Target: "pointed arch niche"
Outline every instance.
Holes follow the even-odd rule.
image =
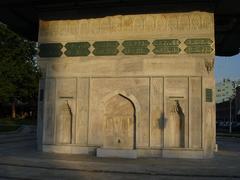
[[[136,147],[137,126],[136,125],[140,118],[140,106],[138,100],[132,95],[127,94],[125,91],[114,91],[103,98],[102,103],[104,108],[103,112],[104,120],[103,132],[104,136],[103,141],[103,148],[116,149],[135,149]]]

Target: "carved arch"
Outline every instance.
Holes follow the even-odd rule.
[[[133,95],[132,94],[130,95],[124,91],[117,90],[115,91],[114,91],[105,96],[102,100],[103,105],[104,104],[113,97],[117,95],[120,95],[126,98],[132,102],[134,106],[136,113],[139,112],[140,112],[140,105],[136,97]]]
[[[132,105],[134,109],[134,122],[133,139],[133,149],[137,148],[136,147],[137,132],[137,125],[140,120],[140,105],[137,99],[134,95],[130,95],[124,91],[121,91],[117,90],[110,93],[103,98],[101,102],[102,104],[102,106],[101,106],[103,114],[107,113],[106,112],[106,108],[105,110],[106,105],[108,102],[110,100],[116,96],[121,96],[129,101]]]

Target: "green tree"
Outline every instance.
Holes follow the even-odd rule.
[[[29,103],[35,101],[36,103],[38,88],[38,83],[40,76],[40,71],[37,65],[36,60],[36,43],[27,40],[21,37],[7,28],[5,25],[0,23],[0,103],[12,103],[12,118],[16,118],[16,114],[15,107],[16,101],[20,101],[25,103]]]

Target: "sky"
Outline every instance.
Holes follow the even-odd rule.
[[[237,56],[227,57],[221,57],[217,56],[215,59],[215,76],[217,81],[221,81],[224,78],[228,78],[232,80],[235,80],[240,79],[240,55],[235,55]]]

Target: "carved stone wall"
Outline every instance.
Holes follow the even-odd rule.
[[[43,150],[67,153],[87,153],[89,149],[101,148],[111,150],[137,151],[140,155],[150,156],[154,155],[172,157],[212,157],[215,143],[214,120],[214,64],[215,43],[214,38],[214,21],[212,13],[202,12],[187,12],[183,13],[151,14],[115,16],[92,19],[53,21],[40,21],[39,38],[39,61],[45,80],[45,87],[43,115]]]

